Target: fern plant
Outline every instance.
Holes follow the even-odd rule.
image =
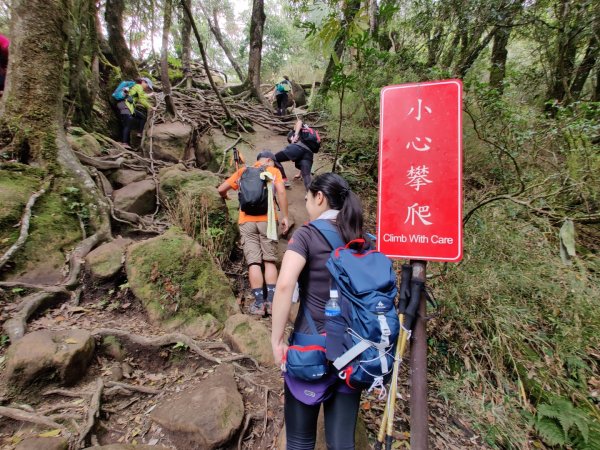
[[[590,448],[588,444],[590,440],[590,420],[585,410],[574,406],[569,400],[562,398],[555,398],[549,403],[543,403],[538,406],[534,424],[536,430],[544,442],[551,446],[574,446],[579,449],[583,449]],[[596,436],[596,427],[593,427],[593,440],[600,438],[600,436]]]

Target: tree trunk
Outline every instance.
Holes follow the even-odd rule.
[[[476,46],[471,50],[465,53],[464,57],[461,61],[457,68],[456,72],[460,78],[464,78],[467,72],[476,60],[482,50],[486,48],[489,43],[494,37],[500,28],[499,26],[494,26],[489,32],[483,40]]]
[[[108,33],[108,42],[114,57],[121,69],[123,78],[132,79],[139,77],[139,73],[131,53],[125,40],[122,22],[122,18],[124,9],[124,0],[106,0],[105,13],[105,17]]]
[[[58,171],[57,160],[58,154],[57,137],[62,131],[63,124],[62,95],[63,65],[67,38],[68,0],[13,0],[10,37],[11,35],[11,53],[9,61],[7,80],[0,112],[1,117],[0,134],[3,144],[8,145],[21,163],[39,165],[54,173]]]
[[[494,37],[493,42],[491,58],[490,77],[489,83],[491,87],[497,90],[500,95],[503,95],[504,85],[504,81],[506,70],[506,64],[508,52],[507,47],[510,38],[511,28],[503,27],[499,29]]]
[[[246,77],[232,53],[223,36],[220,29],[218,21],[217,13],[217,9],[213,7],[213,21],[211,21],[207,14],[207,21],[212,33],[224,52],[230,63],[234,69],[239,78],[242,83],[245,81]]]
[[[600,42],[598,37],[600,34],[600,26],[596,26],[596,30],[594,30],[587,48],[583,59],[577,68],[573,82],[570,89],[571,95],[574,100],[579,99],[585,83],[590,73],[596,64],[597,59],[600,52]],[[600,18],[596,21],[600,23]]]
[[[337,39],[334,45],[334,51],[336,58],[331,56],[327,67],[322,80],[321,85],[318,91],[318,97],[324,99],[328,95],[331,84],[331,81],[335,70],[336,62],[335,63],[337,57],[338,62],[341,58],[345,47],[345,37],[341,35]]]
[[[369,27],[370,36],[375,37],[377,36],[377,31],[378,25],[377,21],[378,13],[378,6],[376,0],[368,0]]]
[[[165,100],[167,113],[172,117],[176,116],[176,111],[171,92],[171,85],[169,76],[168,55],[168,51],[169,35],[171,26],[172,8],[172,0],[165,0],[164,7],[162,45],[161,54],[161,82]]]
[[[600,67],[596,67],[596,74],[595,87],[593,91],[592,97],[592,101],[596,102],[600,102]]]
[[[182,64],[184,76],[186,79],[186,88],[191,90],[192,86],[191,59],[191,35],[192,27],[188,16],[183,8],[181,30],[182,50]],[[184,0],[189,10],[191,10],[191,0]]]
[[[69,88],[68,97],[71,103],[70,112],[70,121],[78,125],[84,125],[89,123],[91,119],[93,101],[91,87],[94,82],[85,76],[89,73],[93,73],[91,66],[97,53],[97,40],[95,26],[95,9],[94,2],[87,0],[81,0],[72,2],[68,45],[67,50],[69,65]],[[86,59],[90,62],[86,68]]]
[[[327,95],[329,91],[336,64],[336,59],[338,62],[341,58],[345,47],[345,43],[349,26],[353,21],[360,8],[360,1],[354,0],[348,0],[344,7],[342,24],[340,34],[337,38],[334,45],[334,52],[337,57],[331,56],[322,81],[321,86],[318,92],[318,97],[324,99]]]
[[[234,118],[227,107],[220,94],[220,93],[215,84],[209,67],[208,62],[207,56],[201,38],[200,34],[198,30],[195,22],[193,18],[191,10],[188,6],[185,0],[181,0],[181,3],[189,19],[200,50],[201,55],[203,62],[204,67],[210,84],[218,99],[228,120],[233,120]]]
[[[440,51],[442,41],[443,27],[439,25],[435,27],[433,32],[433,36],[430,37],[427,44],[428,54],[427,63],[427,67],[431,68],[435,66],[437,63]]]
[[[548,91],[547,96],[546,110],[550,112],[555,108],[554,103],[563,104],[569,95],[568,90],[570,83],[570,77],[574,68],[576,53],[575,39],[568,23],[568,18],[570,11],[570,0],[561,0],[559,7],[559,12],[558,16],[559,24],[558,35],[556,40],[557,44],[552,83]]]
[[[252,14],[250,28],[250,42],[248,68],[248,76],[247,80],[253,96],[270,109],[272,108],[261,93],[260,88],[262,54],[262,45],[265,19],[264,6],[264,0],[253,0]]]

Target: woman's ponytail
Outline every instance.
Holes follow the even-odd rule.
[[[327,198],[330,208],[340,211],[337,217],[336,222],[342,238],[346,243],[364,237],[363,226],[363,219],[362,206],[359,198],[350,188],[345,179],[338,175],[333,173],[324,173],[314,178],[309,188],[313,195],[320,191]]]

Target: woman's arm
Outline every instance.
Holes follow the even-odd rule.
[[[284,255],[279,276],[277,281],[273,303],[272,314],[272,333],[271,340],[275,364],[281,364],[284,355],[287,349],[287,345],[284,341],[284,336],[285,328],[291,308],[293,292],[299,276],[306,263],[306,259],[295,251],[287,250]]]

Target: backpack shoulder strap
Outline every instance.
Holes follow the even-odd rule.
[[[340,247],[344,247],[345,243],[341,237],[337,228],[331,221],[323,219],[319,219],[312,221],[309,225],[316,229],[327,241],[332,248],[334,250]]]

